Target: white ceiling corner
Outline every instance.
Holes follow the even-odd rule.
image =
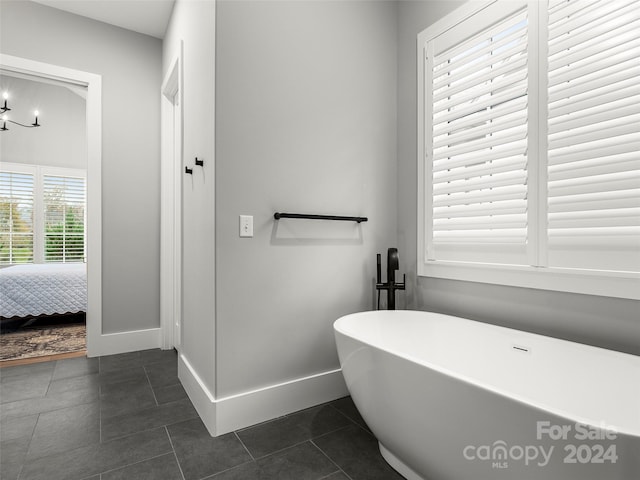
[[[172,11],[175,0],[32,0],[38,3],[58,9],[130,30],[163,39]]]

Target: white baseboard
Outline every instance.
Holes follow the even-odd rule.
[[[157,348],[161,347],[161,328],[150,329],[108,334],[87,335],[87,356],[94,357],[98,356],[116,354]]]
[[[339,398],[349,394],[340,369],[329,371],[247,392],[216,399],[203,383],[184,356],[179,354],[179,377],[192,402],[211,435],[216,436],[227,433]]]
[[[216,418],[216,405],[214,396],[197,374],[184,355],[178,352],[178,376],[187,394],[207,429],[212,436],[216,436],[215,426]]]
[[[216,399],[216,431],[218,435],[236,430],[336,399],[346,396],[348,392],[341,370],[337,369],[236,395]]]

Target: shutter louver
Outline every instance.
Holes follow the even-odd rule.
[[[432,202],[432,252],[434,258],[442,260],[506,263],[523,263],[527,240],[527,109],[528,87],[527,33],[528,25],[526,7],[507,18],[483,29],[481,33],[441,53],[436,52],[431,69],[433,81],[431,99],[433,103]],[[503,255],[511,248],[516,248],[517,259]]]
[[[34,175],[26,173],[2,171],[0,175],[0,264],[28,263],[33,262],[33,252],[34,248],[33,241],[33,227],[34,223],[33,214],[33,207]]]
[[[564,0],[552,2],[549,13],[548,61],[549,97],[548,124],[548,235],[550,266],[627,271],[640,271],[640,83],[640,2],[636,0],[576,2]]]
[[[44,175],[43,179],[45,218],[45,262],[83,262],[85,258],[85,201],[86,193],[85,178],[79,178],[48,175]]]

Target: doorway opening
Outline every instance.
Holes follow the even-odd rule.
[[[179,351],[181,346],[182,312],[182,178],[181,174],[183,162],[183,95],[181,61],[182,44],[179,55],[174,58],[162,84],[161,91],[162,146],[161,189],[161,313],[162,349],[174,348]]]
[[[2,131],[3,138],[0,160],[0,292],[3,297],[0,340],[3,346],[0,366],[88,355],[98,349],[101,333],[101,124],[100,120],[101,80],[97,75],[7,55],[0,55],[0,86],[8,99],[12,98],[2,120],[8,128]],[[37,108],[39,117],[30,127],[22,117],[29,116],[29,108]]]

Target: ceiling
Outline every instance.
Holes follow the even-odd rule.
[[[35,2],[113,25],[162,39],[165,33],[172,11],[175,0],[34,0]]]

